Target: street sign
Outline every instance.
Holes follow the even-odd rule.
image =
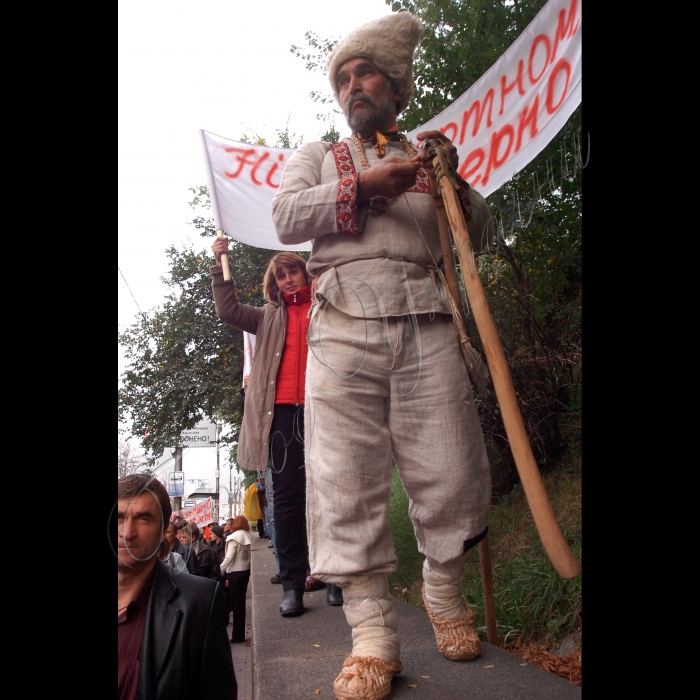
[[[180,497],[184,496],[184,472],[174,472],[168,473],[168,480],[167,485],[168,495],[171,497]]]
[[[208,421],[202,421],[192,429],[183,431],[180,436],[180,442],[183,448],[196,447],[212,447],[216,445],[216,425]]]

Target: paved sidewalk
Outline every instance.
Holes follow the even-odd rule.
[[[304,601],[307,611],[300,617],[284,618],[279,615],[278,607],[283,595],[282,586],[269,583],[276,568],[274,557],[265,540],[256,540],[252,547],[252,569],[249,590],[252,594],[253,700],[334,700],[333,683],[351,649],[351,634],[341,607],[327,606],[325,590],[305,594]],[[581,688],[527,663],[510,653],[484,642],[481,656],[473,662],[454,663],[444,658],[437,649],[432,626],[424,612],[394,598],[393,602],[398,615],[404,670],[395,677],[388,700],[403,698],[416,700],[581,700]]]

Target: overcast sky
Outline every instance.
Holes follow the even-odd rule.
[[[366,22],[391,12],[383,0],[308,0],[303,3],[275,0],[255,3],[238,0],[119,0],[119,29],[118,266],[118,322],[120,329],[134,322],[139,307],[145,312],[162,303],[166,290],[159,279],[168,271],[165,247],[192,239],[197,245],[205,243],[189,223],[196,213],[186,204],[191,197],[188,187],[206,183],[199,128],[237,141],[245,131],[261,134],[274,146],[277,128],[284,129],[290,115],[290,130],[308,141],[317,139],[329,127],[315,118],[321,108],[308,97],[311,89],[330,93],[328,82],[320,71],[312,72],[289,50],[292,44],[306,48],[305,32],[312,31],[322,38],[339,38]],[[347,128],[343,118],[336,126],[343,134]]]

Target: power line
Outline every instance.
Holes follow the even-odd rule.
[[[126,280],[124,275],[119,266],[118,267],[119,271],[126,285],[129,290],[134,301],[142,316],[146,316],[145,315],[140,308],[136,299],[133,293]]]

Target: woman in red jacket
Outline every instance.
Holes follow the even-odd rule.
[[[221,255],[228,252],[228,238],[222,237],[215,240],[212,247],[218,265],[211,268],[213,291],[217,314],[221,320],[237,328],[256,335],[256,348],[245,398],[245,408],[238,445],[237,462],[243,469],[264,471],[269,464],[273,475],[276,542],[284,595],[279,611],[282,616],[295,616],[304,613],[303,597],[308,567],[308,546],[306,528],[306,492],[304,458],[304,390],[306,378],[308,314],[311,305],[310,280],[304,259],[292,252],[280,252],[271,259],[264,278],[264,296],[269,303],[260,308],[238,303],[233,280],[224,281],[220,261]]]

